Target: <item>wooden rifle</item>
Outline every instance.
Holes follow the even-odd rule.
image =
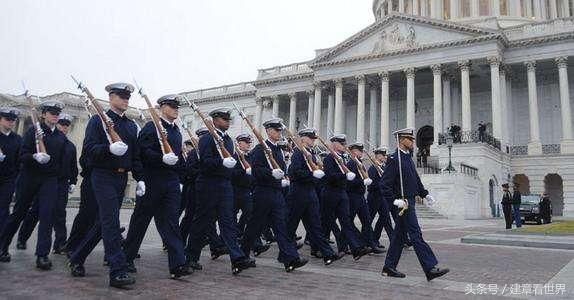
[[[44,141],[43,142],[44,135],[38,133],[41,132],[41,121],[37,114],[37,110],[34,105],[32,98],[29,94],[29,92],[24,86],[25,90],[24,95],[28,102],[30,110],[30,115],[35,131],[35,137],[36,153],[47,153],[46,147]]]
[[[293,135],[293,133],[288,129],[286,129],[286,132],[289,138],[302,153],[307,165],[311,172],[322,169],[313,161],[313,156],[301,142],[300,139]]]
[[[358,157],[354,156],[351,152],[349,148],[345,148],[346,151],[353,161],[356,163],[358,172],[362,179],[364,180],[369,178],[368,173],[364,165]]]
[[[104,126],[105,132],[110,142],[110,143],[121,142],[123,141],[115,129],[112,121],[105,112],[99,102],[89,90],[83,83],[79,81],[73,76],[71,76],[77,85],[77,88],[83,92],[87,96],[100,118]]]
[[[251,166],[247,160],[245,156],[245,153],[239,148],[239,144],[237,142],[236,145],[237,151],[239,159],[239,160],[244,170],[251,168]]]
[[[148,111],[155,126],[161,148],[164,155],[169,153],[173,153],[173,149],[172,149],[168,139],[167,132],[161,122],[161,119],[157,111],[152,104],[147,95],[143,90],[143,88],[139,87],[136,81],[134,80],[137,89],[141,97],[145,100],[148,107]]]
[[[368,158],[377,171],[378,175],[382,177],[383,173],[383,170],[381,164],[376,161],[368,151],[365,151],[366,154]]]
[[[341,156],[328,145],[326,143],[319,135],[318,138],[321,143],[330,153],[334,158],[341,171],[346,174],[349,173],[350,173],[350,171],[344,162]]]

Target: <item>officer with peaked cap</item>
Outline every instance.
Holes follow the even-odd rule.
[[[383,196],[384,200],[401,208],[404,206],[404,201],[408,201],[408,206],[404,214],[398,217],[398,221],[392,236],[382,272],[382,276],[397,277],[402,278],[407,276],[396,269],[408,234],[412,242],[414,250],[421,265],[428,281],[444,275],[449,272],[449,269],[437,267],[438,262],[431,248],[424,240],[417,219],[415,207],[415,197],[419,196],[423,198],[427,197],[429,191],[425,190],[417,173],[415,165],[410,155],[414,148],[414,128],[406,128],[393,133],[396,137],[398,144],[396,152],[387,160],[387,164],[381,180]],[[404,196],[406,199],[397,199],[397,195]]]
[[[357,175],[353,172],[349,172],[345,173],[343,166],[339,164],[331,152],[323,161],[326,182],[322,194],[323,199],[322,204],[322,221],[325,222],[324,227],[324,236],[329,238],[331,230],[335,227],[337,218],[341,227],[341,234],[335,235],[339,252],[341,257],[346,251],[346,245],[350,246],[354,259],[357,260],[371,251],[362,244],[357,232],[350,218],[349,203],[349,199],[346,188],[348,183],[354,180]],[[342,134],[336,134],[330,138],[332,150],[340,156],[345,152],[346,142],[346,135]]]
[[[368,189],[367,201],[371,218],[374,219],[375,215],[378,214],[378,218],[373,231],[373,238],[376,242],[378,248],[385,248],[379,243],[383,228],[384,228],[390,241],[393,230],[388,203],[383,200],[382,193],[381,180],[387,155],[387,147],[382,147],[374,150],[374,161],[381,167],[376,167],[375,165],[371,165],[368,170],[368,176],[373,180],[372,184],[368,186],[367,191]]]
[[[240,247],[237,240],[237,224],[235,219],[233,203],[233,190],[231,182],[234,167],[237,161],[231,157],[223,158],[219,148],[214,138],[210,133],[201,137],[199,143],[199,173],[196,183],[196,192],[197,198],[194,216],[190,228],[190,235],[187,247],[189,264],[192,268],[202,269],[198,261],[204,244],[204,238],[217,219],[223,240],[229,252],[232,264],[232,272],[236,274],[250,267],[252,263]],[[226,108],[214,109],[209,113],[218,136],[223,142],[224,146],[229,153],[234,153],[233,139],[225,132],[229,129],[231,118],[231,110]]]
[[[20,156],[22,145],[22,138],[14,130],[18,119],[20,115],[20,110],[10,107],[1,107],[0,110],[0,233],[1,233],[9,215],[9,207],[12,200],[19,171],[20,160]]]
[[[99,218],[70,257],[70,267],[71,275],[75,277],[85,277],[84,261],[102,238],[104,244],[105,256],[110,267],[109,274],[109,285],[118,288],[134,284],[136,280],[127,273],[126,258],[121,247],[121,238],[119,212],[127,184],[128,177],[127,173],[131,171],[133,178],[137,181],[136,194],[140,197],[145,194],[145,184],[142,180],[142,165],[140,159],[140,151],[137,142],[138,127],[136,123],[125,115],[131,94],[134,90],[132,85],[124,83],[109,84],[105,89],[109,94],[110,109],[105,113],[112,123],[121,140],[111,142],[105,130],[99,115],[93,116],[89,121],[85,132],[84,147],[93,167],[91,179],[92,186],[98,207]]]
[[[292,161],[288,170],[288,174],[291,181],[291,188],[289,194],[291,200],[288,219],[287,223],[288,233],[291,237],[295,236],[298,225],[302,220],[307,231],[307,236],[313,248],[321,252],[325,265],[329,265],[339,258],[328,243],[323,237],[320,215],[319,199],[316,190],[317,181],[323,178],[325,174],[321,169],[312,170],[301,149],[297,148],[293,151]],[[300,142],[307,152],[312,153],[312,148],[318,136],[315,128],[305,128],[298,132]],[[316,165],[317,161],[316,157],[311,155],[312,163]]]
[[[157,229],[168,251],[168,262],[171,278],[177,278],[191,274],[187,265],[184,250],[184,246],[179,228],[179,214],[181,202],[180,177],[183,172],[182,143],[182,137],[179,128],[175,122],[179,115],[179,100],[177,95],[167,95],[156,100],[159,105],[161,128],[157,128],[153,121],[147,122],[140,132],[138,140],[143,168],[143,177],[147,187],[146,194],[139,198],[130,220],[129,228],[124,245],[124,249],[128,263],[128,271],[136,272],[133,261],[137,255],[152,217],[155,221]],[[162,147],[159,140],[159,133],[163,128],[172,152],[167,152]]]
[[[58,180],[58,200],[55,207],[54,224],[54,229],[55,237],[53,245],[53,250],[55,254],[62,254],[64,245],[67,239],[66,216],[66,210],[68,199],[68,195],[74,191],[77,180],[78,173],[76,147],[70,140],[66,138],[66,145]],[[26,242],[31,235],[38,221],[38,202],[35,201],[33,207],[28,213],[20,228],[17,241],[17,249],[26,249]],[[67,136],[73,119],[69,114],[61,113],[56,126],[63,134]]]
[[[384,252],[384,251],[378,248],[378,241],[374,241],[372,226],[371,227],[372,220],[367,203],[364,196],[366,192],[366,188],[372,184],[372,180],[368,177],[356,176],[355,178],[347,183],[347,191],[350,202],[350,208],[349,208],[351,220],[354,220],[357,215],[361,223],[361,237],[363,245],[371,248],[371,253],[380,254]],[[364,148],[362,143],[357,142],[349,145],[350,155],[354,158],[347,161],[347,166],[350,171],[356,174],[361,174],[359,170],[362,166],[357,163],[356,160],[361,162]]]
[[[38,237],[36,251],[36,266],[42,270],[51,270],[52,264],[48,257],[52,242],[53,211],[57,202],[58,186],[58,179],[66,144],[66,138],[63,133],[56,128],[58,117],[64,106],[62,102],[49,100],[40,104],[42,119],[38,128],[30,127],[24,135],[20,159],[22,163],[22,167],[16,190],[16,199],[12,214],[8,217],[5,227],[0,237],[0,261],[5,262],[10,261],[10,256],[8,252],[8,248],[21,223],[28,212],[34,200],[39,202],[39,220]],[[37,146],[36,139],[41,136],[47,152]]]
[[[274,118],[263,123],[268,138],[265,142],[270,151],[273,158],[277,163],[279,168],[273,168],[268,158],[262,145],[258,145],[253,149],[251,154],[253,174],[255,181],[255,186],[253,194],[253,215],[247,226],[245,237],[242,243],[244,253],[250,253],[256,240],[268,224],[271,224],[279,247],[279,262],[283,263],[287,272],[290,272],[297,268],[301,267],[307,263],[306,259],[300,258],[296,248],[296,245],[287,232],[286,221],[287,214],[285,201],[283,193],[283,189],[289,185],[289,181],[285,177],[286,166],[283,153],[278,144],[281,139],[282,131],[284,127],[282,118]]]

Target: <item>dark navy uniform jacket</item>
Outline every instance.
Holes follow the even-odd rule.
[[[252,157],[252,173],[255,180],[257,186],[261,186],[270,187],[274,189],[282,190],[281,181],[276,179],[272,176],[272,169],[266,158],[265,152],[262,145],[258,144],[252,151],[251,155]],[[277,145],[273,145],[270,141],[266,140],[265,142],[270,149],[274,158],[278,164],[281,169],[285,172],[286,168],[286,164],[284,158],[282,150]]]
[[[353,181],[349,181],[347,184],[347,192],[357,194],[364,194],[366,190],[363,179],[360,175],[359,168],[358,170],[359,167],[355,161],[351,159],[347,164],[346,164],[350,171],[356,174],[356,175]]]
[[[162,174],[175,176],[179,178],[182,176],[184,165],[184,161],[181,153],[182,151],[182,137],[178,126],[174,124],[172,125],[162,119],[160,119],[163,126],[167,133],[168,140],[173,152],[179,159],[177,163],[172,166],[168,165],[163,162],[163,155],[155,125],[152,120],[146,123],[140,132],[138,139],[142,164],[146,175],[152,175],[156,176]]]
[[[220,155],[215,141],[211,134],[206,134],[200,137],[198,148],[200,157],[200,168],[198,180],[215,177],[230,180],[232,176],[233,169],[226,168],[223,164],[223,160]],[[234,146],[233,141],[229,135],[216,131],[223,139],[225,147],[229,153],[234,154]]]
[[[197,149],[193,149],[188,152],[187,156],[187,160],[183,163],[183,171],[181,175],[181,184],[194,184],[199,174],[199,161]]]
[[[308,166],[305,158],[302,151],[297,148],[295,148],[291,159],[291,163],[288,170],[288,174],[291,182],[296,183],[310,185],[317,183],[317,181],[312,172]],[[317,162],[315,157],[313,155],[312,160],[315,164]]]
[[[323,161],[324,167],[326,187],[341,189],[346,189],[347,181],[346,174],[342,172],[332,154],[327,155]]]
[[[11,132],[7,135],[0,133],[0,148],[5,156],[6,154],[4,161],[0,162],[0,183],[8,179],[14,178],[17,176],[20,166],[20,158],[22,147],[22,139],[19,135],[14,132]]]
[[[82,147],[82,150],[79,159],[79,163],[81,170],[79,175],[83,178],[90,176],[92,167],[90,162],[86,153],[86,147]]]
[[[372,180],[372,184],[368,186],[367,190],[368,190],[369,193],[382,193],[381,181],[382,177],[379,174],[376,167],[372,165],[371,165],[368,170],[368,174],[370,179]]]
[[[383,197],[387,202],[392,203],[396,199],[400,198],[401,194],[399,173],[398,152],[400,152],[403,177],[403,184],[405,197],[410,200],[414,201],[414,197],[418,195],[423,198],[428,195],[428,191],[424,189],[424,187],[416,170],[416,167],[410,155],[399,150],[388,158],[382,178],[381,187],[382,187]]]
[[[123,169],[126,171],[131,171],[133,178],[137,181],[142,180],[142,165],[140,159],[140,153],[139,146],[137,142],[138,128],[135,122],[126,116],[121,116],[109,109],[106,113],[114,123],[114,127],[124,143],[129,147],[126,153],[122,156],[113,155],[109,150],[109,143],[99,115],[94,115],[89,121],[86,130],[83,146],[90,162],[94,169],[99,169],[114,170]]]
[[[232,184],[235,188],[250,189],[253,187],[253,176],[246,174],[245,170],[242,165],[239,158],[239,154],[235,153],[233,156],[237,162],[233,170],[232,179]],[[248,152],[244,156],[247,161],[250,165],[252,165],[251,156]]]
[[[52,131],[45,123],[41,123],[41,127],[44,132],[44,136],[43,140],[46,147],[47,154],[50,155],[50,161],[45,164],[40,164],[33,158],[33,154],[36,153],[36,131],[34,126],[31,126],[24,135],[23,140],[21,156],[21,160],[23,164],[23,171],[33,175],[55,177],[59,176],[62,165],[63,158],[65,154],[65,150],[67,139],[63,133],[56,128]]]
[[[67,180],[69,185],[75,185],[77,182],[78,173],[79,173],[78,169],[78,165],[76,149],[75,145],[70,141],[66,137],[65,153],[63,157],[61,171],[59,176],[59,180]]]

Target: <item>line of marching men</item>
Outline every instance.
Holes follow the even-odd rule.
[[[167,251],[170,277],[178,278],[202,269],[199,259],[202,249],[209,243],[212,259],[229,254],[234,275],[257,264],[250,254],[257,256],[270,248],[259,237],[271,227],[279,249],[278,259],[288,273],[309,262],[298,254],[297,231],[300,221],[304,226],[312,257],[322,258],[327,266],[349,253],[356,260],[368,254],[380,254],[386,251],[379,241],[383,228],[391,241],[383,270],[385,276],[406,277],[396,269],[404,245],[413,246],[428,280],[444,275],[449,269],[440,268],[432,251],[422,237],[415,210],[415,197],[427,197],[428,193],[421,184],[410,154],[414,146],[413,129],[405,129],[395,133],[399,147],[396,153],[387,157],[386,149],[375,149],[368,171],[362,163],[365,154],[362,143],[347,144],[345,134],[332,135],[328,146],[313,128],[305,128],[294,134],[285,129],[281,119],[275,118],[262,123],[268,138],[263,139],[257,129],[252,130],[259,143],[252,149],[251,134],[241,134],[234,139],[227,134],[233,112],[229,109],[216,109],[209,113],[208,127],[196,130],[197,139],[188,131],[191,139],[184,142],[177,122],[181,98],[177,94],[158,98],[160,128],[151,120],[141,129],[125,115],[134,88],[130,84],[117,83],[106,86],[110,107],[103,116],[96,114],[88,121],[79,161],[82,176],[80,206],[69,235],[65,227],[67,195],[74,190],[77,174],[75,146],[65,137],[72,119],[61,112],[64,105],[56,100],[40,103],[41,119],[20,138],[13,130],[20,111],[9,108],[0,108],[0,262],[10,262],[9,245],[20,227],[17,248],[23,249],[38,220],[37,268],[51,270],[52,264],[48,256],[53,245],[54,253],[68,254],[71,276],[85,277],[84,262],[98,243],[103,240],[106,263],[109,267],[109,286],[122,287],[134,284],[135,260],[152,217]],[[121,234],[119,213],[128,179],[129,172],[136,181],[136,202],[125,240]],[[111,122],[120,139],[113,142],[106,130],[106,120]],[[171,150],[167,153],[160,137],[162,131],[167,138]],[[9,204],[15,191],[15,206],[9,215]],[[331,247],[330,234],[335,236],[337,249]],[[359,230],[352,221],[358,216],[361,223]],[[319,151],[316,142],[319,138],[325,151]],[[286,130],[291,143],[286,143],[283,137]],[[378,213],[378,219],[373,231],[372,221]],[[38,148],[38,141],[42,141],[45,148]],[[52,227],[56,236],[52,246]]]

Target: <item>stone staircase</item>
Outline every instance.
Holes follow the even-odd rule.
[[[424,204],[417,203],[416,206],[416,213],[418,218],[435,219],[447,219],[447,217],[439,213],[430,207]]]

